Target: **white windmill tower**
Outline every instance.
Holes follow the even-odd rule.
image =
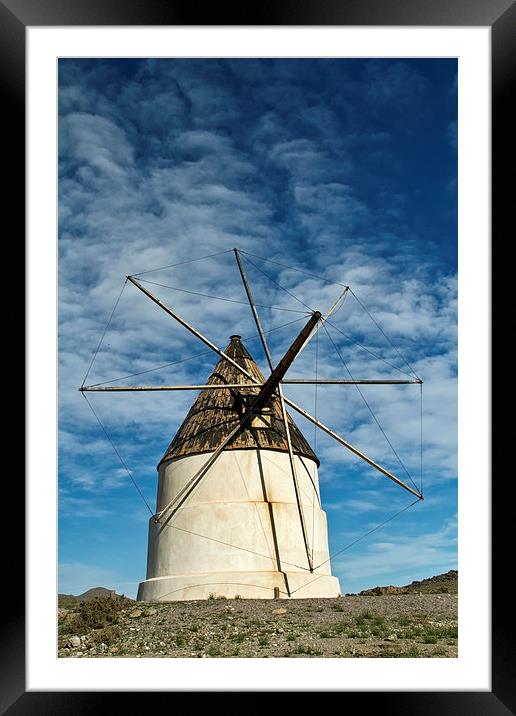
[[[181,386],[81,387],[80,391],[101,391],[194,390],[201,391],[158,465],[157,508],[149,523],[147,574],[138,591],[138,600],[163,601],[206,599],[213,595],[230,598],[288,598],[337,597],[340,592],[339,580],[331,574],[326,517],[321,505],[318,475],[319,460],[286,409],[288,405],[419,500],[424,497],[283,395],[282,385],[290,383],[422,383],[418,380],[287,380],[285,376],[291,364],[344,298],[347,286],[324,317],[318,310],[309,315],[308,321],[278,364],[274,365],[238,250],[233,250],[271,373],[266,380],[238,335],[231,336],[229,345],[223,352],[132,276],[126,278],[217,354],[220,359],[205,385]]]

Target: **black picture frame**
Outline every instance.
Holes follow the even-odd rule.
[[[2,97],[4,132],[4,169],[9,168],[9,179],[3,212],[19,219],[25,215],[25,39],[27,26],[215,25],[476,26],[492,27],[492,115],[493,237],[510,226],[509,212],[514,204],[513,183],[504,181],[514,163],[513,128],[516,124],[514,109],[510,108],[511,91],[515,81],[515,50],[516,7],[510,0],[379,0],[281,0],[249,6],[211,4],[201,9],[193,3],[172,0],[33,0],[0,0],[0,90]],[[511,551],[510,520],[503,517],[508,485],[501,475],[492,485],[493,524],[492,531],[492,691],[422,692],[347,692],[345,708],[350,709],[350,697],[358,697],[361,709],[381,709],[382,713],[430,715],[460,714],[500,716],[516,712],[514,643],[511,638],[511,621],[506,616],[514,613],[513,596],[505,582]],[[117,707],[119,694],[112,692],[25,692],[25,604],[12,599],[1,613],[2,625],[0,660],[0,711],[15,715],[24,713],[59,714],[101,713]],[[24,554],[23,531],[18,523],[17,554],[13,554],[12,526],[7,527],[10,537],[4,534],[4,544],[9,546],[9,556],[4,551],[6,583],[24,583]],[[24,486],[17,463],[7,484],[12,516],[19,522],[20,505],[24,505]],[[131,693],[131,706],[148,708],[149,693]],[[9,244],[15,248],[24,247],[23,227],[11,230],[18,240]],[[499,291],[493,291],[492,310],[496,304]],[[170,693],[156,694],[166,698],[171,709]],[[489,300],[489,288],[484,299]]]

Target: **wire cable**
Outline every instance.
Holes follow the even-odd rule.
[[[192,356],[148,369],[146,370],[111,379],[93,384],[87,387],[98,387],[106,384],[160,370],[171,366],[180,364],[212,353],[212,349],[206,349]],[[280,329],[298,322],[304,318],[304,315],[300,317],[264,332],[265,334],[269,334]],[[245,341],[253,341],[260,338],[259,334],[254,334],[241,340]]]
[[[81,387],[83,387],[88,376],[90,372],[96,357],[99,351],[107,331],[117,307],[121,298],[123,292],[127,283],[128,279],[126,278],[123,285],[119,295],[117,299],[107,322],[96,350],[95,351],[85,376],[84,377]]]
[[[417,486],[403,462],[401,458],[398,454],[384,430],[369,403],[366,399],[358,384],[354,384],[364,403],[368,409],[377,425],[398,461],[400,465],[415,488],[418,490]],[[351,379],[354,380],[354,378],[336,345],[324,324],[323,326],[333,346]]]
[[[414,377],[412,373],[409,373],[383,358],[383,357],[356,341],[348,334],[343,331],[337,326],[328,319],[323,317],[324,322],[331,326],[353,344],[362,349],[378,360],[382,361],[387,365],[393,368],[401,373],[410,377]]]
[[[421,382],[420,387],[420,490],[420,494],[423,495],[423,385]]]
[[[323,277],[289,265],[283,264],[274,260],[265,258],[239,249],[240,253],[242,253],[248,256],[253,256],[253,257],[263,261],[275,264],[284,268],[298,272],[314,278],[316,278],[325,282],[344,287],[348,287],[346,285]]]
[[[232,251],[231,249],[222,251],[196,258],[156,268],[149,270],[131,274],[133,276],[141,276],[141,275],[166,269],[167,268],[175,267],[187,264],[221,255],[226,253],[230,253]]]
[[[145,279],[141,279],[142,282],[168,289],[178,291],[189,294],[222,301],[243,305],[248,305],[248,302],[216,296],[184,289],[177,287],[154,282]],[[255,304],[256,306],[268,309],[299,313],[306,315],[306,311],[302,311],[297,309],[292,309],[269,305]]]
[[[314,547],[315,523],[315,495],[312,495],[312,561],[313,563]],[[319,330],[316,334],[315,351],[315,380],[318,381],[318,363],[319,341]],[[318,417],[318,385],[316,381],[315,385],[314,398],[314,416],[317,421]],[[318,427],[316,423],[314,423],[314,453],[317,454],[317,431]],[[314,478],[315,476],[315,469],[314,471]]]
[[[374,323],[391,346],[398,354],[403,361],[408,367],[414,377],[419,378],[419,377],[411,366],[408,361],[398,348],[395,346],[371,313],[367,308],[357,296],[351,288],[349,290],[354,297],[362,308],[369,316]]]
[[[331,554],[328,559],[319,564],[316,568],[317,569],[327,563],[332,559],[345,551],[346,551],[363,539],[387,524],[414,505],[421,501],[420,497],[395,513],[372,529],[368,531],[341,549],[336,552]]]
[[[84,393],[82,394],[99,424],[106,437],[111,445],[113,449],[130,478],[145,504],[151,515],[154,514],[149,504],[135,480],[131,472],[124,461],[114,443],[96,412],[88,399]]]
[[[267,547],[270,553],[271,561],[275,561],[275,557],[273,554],[273,550],[269,544],[265,527],[261,518],[260,511],[258,507],[258,503],[256,501],[252,501],[241,469],[240,464],[238,460],[237,451],[233,450],[230,451],[233,455],[238,471],[240,477],[246,493],[249,502],[252,502],[254,505],[257,517],[260,524]]]
[[[170,528],[204,539],[229,547],[249,553],[270,560],[274,561],[270,555],[262,554],[244,547],[230,543],[211,537],[197,533],[193,531],[182,528],[169,522],[167,523],[163,523],[163,528]],[[300,569],[304,571],[309,571],[309,569],[300,565],[282,560],[282,564],[286,564]],[[176,514],[181,511],[179,509]]]
[[[294,294],[276,281],[268,274],[259,267],[252,261],[248,257],[248,262],[252,265],[265,276],[273,283],[297,301],[302,305],[309,309],[312,314],[315,310],[309,306],[300,299]]]

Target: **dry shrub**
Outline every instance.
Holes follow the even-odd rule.
[[[98,598],[88,601],[84,601],[80,602],[75,611],[73,618],[67,626],[70,633],[74,632],[85,633],[94,629],[100,629],[118,622],[120,613],[131,605],[132,601],[124,597],[115,596]]]

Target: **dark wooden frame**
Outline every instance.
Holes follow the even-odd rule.
[[[0,92],[2,97],[3,143],[3,169],[9,180],[4,192],[4,217],[20,219],[25,213],[25,31],[27,26],[122,25],[282,25],[490,26],[492,34],[492,108],[493,234],[503,241],[502,231],[515,222],[509,215],[514,205],[514,180],[509,180],[515,152],[512,136],[516,118],[509,101],[514,94],[516,54],[516,7],[511,0],[327,0],[277,0],[273,3],[226,5],[211,3],[202,8],[181,0],[0,0]],[[379,709],[384,714],[427,716],[457,714],[500,716],[516,712],[514,626],[514,598],[505,580],[507,571],[512,569],[514,549],[510,526],[513,520],[503,519],[504,507],[512,503],[506,494],[514,475],[501,473],[493,479],[492,562],[493,568],[492,617],[492,691],[429,692],[346,692],[343,706],[371,710]],[[25,610],[18,590],[15,595],[9,592],[9,583],[24,584],[24,555],[23,530],[19,524],[17,556],[3,550],[5,590],[10,598],[1,613],[2,629],[0,641],[0,711],[15,714],[35,713],[40,714],[99,713],[120,709],[120,692],[25,692]],[[24,485],[16,460],[15,469],[6,472],[4,482],[15,526],[24,498]],[[15,248],[24,247],[24,227],[4,232],[4,242],[9,242],[10,253],[3,251],[7,261]],[[145,692],[130,693],[133,708],[149,709],[149,694]],[[154,694],[165,698],[164,708],[173,708],[170,693]],[[9,526],[3,542],[11,548],[13,527]],[[493,294],[493,302],[502,292],[497,289]],[[483,300],[491,299],[488,286]]]

